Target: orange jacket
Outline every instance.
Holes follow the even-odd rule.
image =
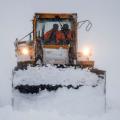
[[[56,33],[56,39],[57,41],[61,40],[65,40],[63,39],[65,38],[63,33],[59,31],[55,31]],[[51,35],[53,31],[54,30],[51,30],[47,32],[44,34],[44,39],[46,40],[50,39]]]
[[[72,40],[73,36],[72,31],[68,31],[66,34],[66,36],[63,31],[61,31],[64,36],[64,40],[67,39],[68,40]]]

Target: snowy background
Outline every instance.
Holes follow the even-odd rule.
[[[120,7],[120,0],[83,0],[70,0],[72,1],[64,0],[35,0],[37,1],[31,0],[0,0],[0,57],[0,119],[7,119],[6,113],[9,113],[9,117],[12,119],[27,119],[26,114],[20,113],[16,111],[13,112],[10,106],[11,98],[11,82],[10,80],[11,76],[11,72],[16,63],[15,55],[14,50],[14,42],[17,36],[19,38],[32,31],[32,22],[33,16],[35,12],[78,12],[78,20],[82,20],[87,19],[91,20],[93,24],[93,27],[89,33],[85,33],[84,29],[79,30],[79,36],[80,46],[88,45],[93,47],[94,53],[94,59],[96,62],[96,66],[102,69],[107,71],[107,91],[108,111],[107,113],[97,118],[95,117],[91,119],[109,119],[113,120],[120,119],[120,93],[119,95],[120,87],[119,73],[120,61],[120,53],[119,55],[120,47],[120,43],[119,39],[120,31],[119,29],[120,25],[120,13],[119,15]],[[47,114],[49,118],[59,119],[63,119],[64,117],[56,113],[53,118],[54,111],[52,115],[41,110],[42,117]],[[32,119],[36,119],[40,117],[38,111],[34,111],[30,110],[32,111],[26,112],[28,116]],[[76,119],[87,119],[87,116],[77,116]],[[64,118],[69,119],[73,119],[69,115]],[[47,119],[47,117],[44,118]]]

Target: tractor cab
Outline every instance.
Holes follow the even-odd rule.
[[[39,60],[42,65],[49,64],[56,65],[76,65],[84,67],[93,67],[94,65],[94,61],[90,61],[92,60],[88,59],[89,55],[87,55],[87,56],[83,54],[84,52],[82,54],[78,52],[77,48],[78,44],[77,39],[77,31],[79,23],[78,21],[77,23],[77,14],[75,13],[50,13],[37,13],[34,15],[33,22],[33,31],[19,40],[16,40],[15,44],[17,60],[17,67],[20,68],[24,68],[22,67],[29,65],[27,64],[35,65]],[[29,36],[29,39],[26,38]]]
[[[34,28],[34,34],[35,38],[38,42],[37,47],[38,45],[40,46],[35,48],[39,49],[37,50],[42,52],[37,52],[37,56],[39,56],[42,60],[44,64],[71,64],[69,63],[73,64],[74,59],[76,59],[76,42],[77,26],[76,28],[77,23],[76,18],[77,20],[77,14],[35,14],[33,22]]]

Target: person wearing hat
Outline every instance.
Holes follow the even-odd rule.
[[[58,24],[53,24],[53,28],[44,34],[44,40],[48,43],[53,44],[57,44],[59,41],[60,40],[64,38],[64,36],[65,35],[61,34],[62,33],[58,30],[59,28]]]
[[[72,32],[69,28],[69,25],[67,24],[63,24],[63,26],[61,30],[61,32],[62,32],[64,36],[64,40],[65,44],[70,44],[70,40],[71,41],[73,37]]]

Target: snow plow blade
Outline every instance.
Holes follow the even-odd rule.
[[[83,86],[87,86],[94,87],[98,86],[101,82],[102,81],[105,79],[104,72],[103,72],[99,70],[92,69],[90,70],[78,68],[75,69],[74,67],[60,68],[54,67],[56,66],[51,66],[47,67],[43,66],[44,67],[31,67],[26,70],[24,70],[14,71],[13,80],[12,79],[13,88],[14,90],[18,90],[21,93],[38,93],[45,90],[46,91],[56,91],[59,89],[65,88],[66,89],[78,89]]]
[[[103,79],[106,79],[106,71],[102,70],[101,70],[94,68],[95,69],[91,69],[90,72],[95,73],[97,75],[99,75],[97,76]]]

